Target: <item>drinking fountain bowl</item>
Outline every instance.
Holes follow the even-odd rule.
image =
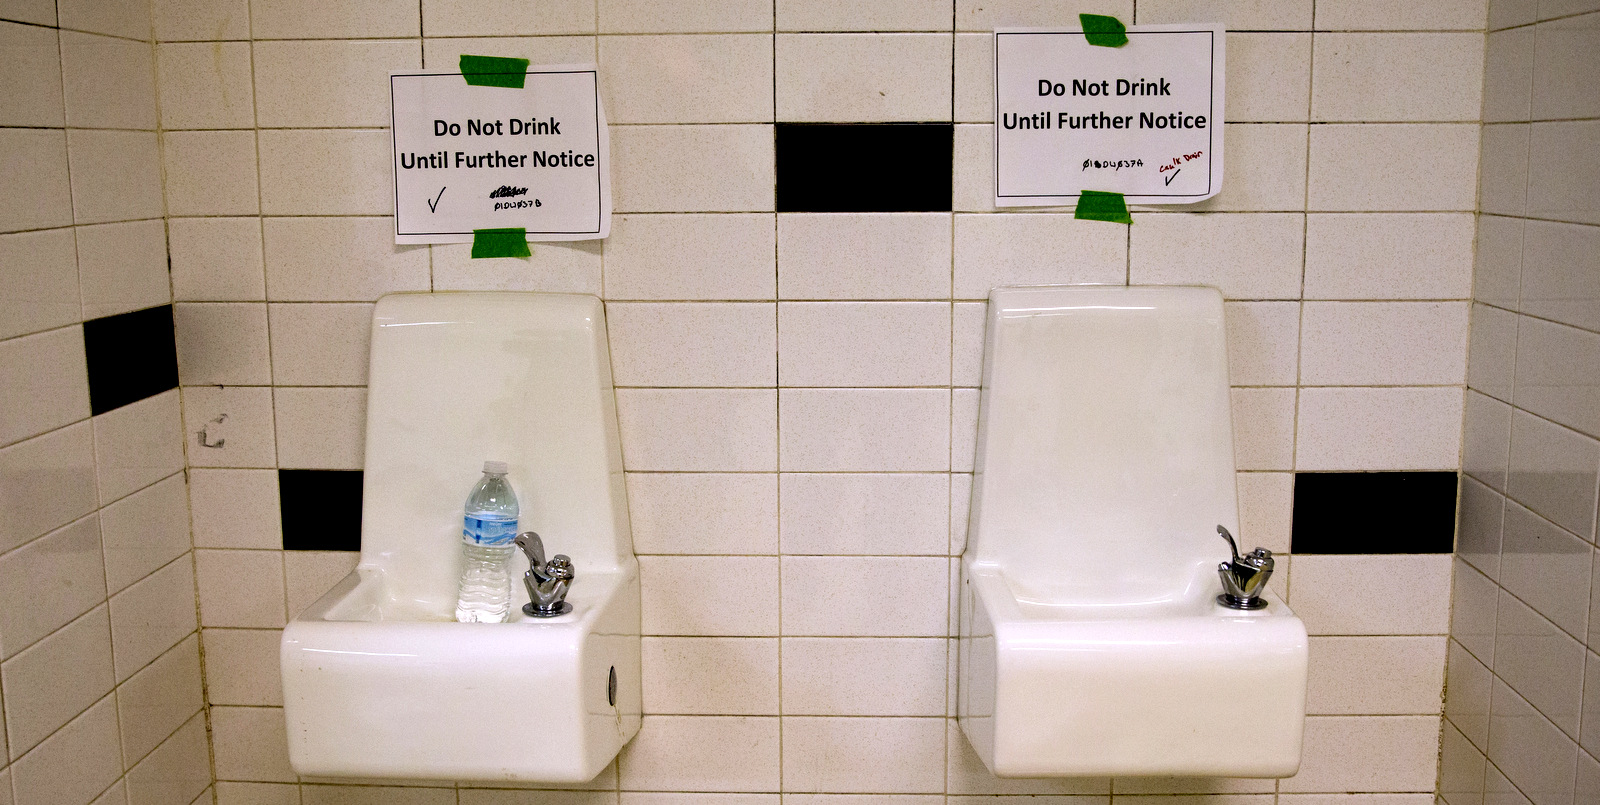
[[[596,777],[640,728],[640,576],[631,545],[603,308],[593,296],[521,293],[410,293],[385,296],[375,306],[372,336],[360,561],[358,568],[286,626],[280,647],[290,765],[307,776],[581,783]],[[504,460],[521,504],[520,529],[538,531],[551,552],[569,555],[578,572],[566,594],[570,613],[532,618],[521,611],[530,596],[521,583],[513,583],[511,614],[506,624],[455,623],[454,612],[462,562],[462,505],[485,459]],[[526,561],[512,560],[513,580],[520,576]]]

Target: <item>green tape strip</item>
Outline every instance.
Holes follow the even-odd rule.
[[[471,259],[504,257],[523,258],[530,257],[531,253],[526,238],[526,228],[475,229]]]
[[[1079,14],[1080,22],[1088,44],[1092,46],[1113,47],[1120,47],[1128,43],[1125,25],[1115,17],[1091,14]]]
[[[459,68],[469,85],[515,88],[523,88],[527,69],[530,63],[528,59],[520,58],[492,57],[462,54],[459,59]]]
[[[1131,225],[1133,222],[1126,206],[1124,195],[1120,193],[1083,190],[1073,218],[1077,219],[1106,221]]]

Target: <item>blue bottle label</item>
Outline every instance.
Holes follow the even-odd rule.
[[[511,544],[515,538],[518,520],[491,519],[477,518],[469,515],[464,518],[463,540],[467,542],[480,545],[498,546]]]

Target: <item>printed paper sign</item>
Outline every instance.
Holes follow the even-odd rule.
[[[472,242],[476,229],[525,228],[529,241],[555,241],[605,238],[609,231],[611,208],[607,127],[597,92],[597,69],[592,65],[529,67],[523,88],[468,85],[461,71],[394,73],[390,76],[395,183],[396,244]]]
[[[1122,193],[1129,203],[1158,204],[1195,203],[1220,191],[1223,162],[1224,38],[1222,25],[1146,25],[1127,28],[1128,43],[1120,47],[1089,46],[1082,31],[1032,28],[996,29],[994,38],[996,89],[995,143],[997,207],[1074,205],[1083,190]]]

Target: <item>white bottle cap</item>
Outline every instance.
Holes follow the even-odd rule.
[[[508,466],[506,462],[498,461],[485,461],[483,471],[487,473],[498,474],[504,474],[508,472]]]

